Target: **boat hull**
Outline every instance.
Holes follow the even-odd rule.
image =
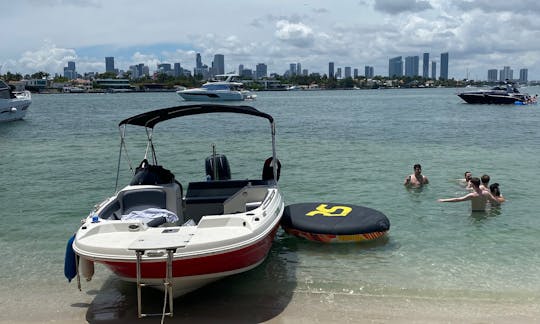
[[[501,94],[477,93],[461,93],[457,95],[466,102],[470,104],[513,104],[516,102],[523,102],[524,100],[523,96],[516,96]]]
[[[23,119],[25,117],[27,110],[31,103],[31,99],[12,99],[8,100],[0,99],[0,122],[5,122]]]
[[[247,98],[240,92],[208,92],[204,91],[196,92],[190,92],[190,90],[186,90],[182,91],[178,91],[177,94],[183,99],[187,101],[242,101]]]
[[[236,250],[217,252],[196,257],[189,257],[173,256],[172,277],[173,296],[177,297],[197,289],[205,285],[230,275],[244,272],[254,268],[264,261],[270,249],[279,225],[275,225],[275,227],[265,236],[257,242]],[[156,288],[164,289],[163,282],[166,272],[166,259],[156,261],[141,262],[141,278],[144,283],[157,284]],[[131,261],[102,260],[98,261],[106,266],[123,280],[130,282],[136,282],[137,275],[136,270],[136,261]]]

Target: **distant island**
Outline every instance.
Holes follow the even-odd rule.
[[[157,73],[151,76],[145,75],[137,79],[131,79],[129,75],[118,76],[113,73],[94,74],[71,80],[61,76],[50,77],[47,72],[39,72],[29,75],[8,72],[0,77],[18,90],[27,90],[37,93],[61,93],[138,92],[156,92],[175,91],[179,89],[199,87],[208,80],[203,79],[201,75],[173,77],[164,73]],[[364,77],[330,78],[325,74],[322,75],[315,73],[307,75],[279,76],[274,74],[270,77],[266,77],[258,79],[246,78],[241,79],[247,89],[255,91],[319,90],[337,90],[407,88],[422,88],[480,86],[493,85],[493,82],[468,80],[442,79],[437,80],[420,77],[400,77],[392,78],[380,76],[369,78]],[[528,85],[538,85],[538,82],[529,82]]]

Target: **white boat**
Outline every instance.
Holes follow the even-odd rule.
[[[249,91],[244,89],[243,83],[234,81],[238,75],[234,74],[227,74],[223,75],[217,75],[218,78],[225,78],[225,80],[208,82],[204,84],[199,88],[186,89],[175,92],[186,101],[242,101],[248,99],[254,99],[257,97]]]
[[[145,126],[148,142],[143,161],[136,170],[132,182],[96,206],[82,222],[66,252],[66,275],[70,280],[80,273],[88,279],[93,275],[93,262],[102,263],[125,281],[137,282],[139,307],[139,316],[144,316],[141,312],[141,286],[145,284],[155,285],[169,296],[169,306],[172,310],[172,298],[182,295],[223,277],[250,270],[263,262],[270,249],[284,209],[284,202],[275,179],[279,179],[279,162],[276,156],[274,119],[269,115],[249,106],[235,106],[211,104],[199,104],[174,107],[147,112],[124,120],[119,124],[121,136],[121,153],[125,146],[125,133],[127,125]],[[188,183],[184,196],[182,185],[170,171],[158,166],[152,140],[154,125],[173,118],[209,113],[230,113],[245,114],[267,119],[270,123],[272,143],[271,156],[261,164],[262,177],[258,179],[231,180],[229,165],[225,156],[213,153],[206,160],[207,181]],[[70,247],[79,257],[77,272],[72,271],[76,257],[70,257]],[[146,158],[149,151],[150,155],[151,164]]]
[[[6,122],[21,119],[25,117],[27,110],[31,103],[31,93],[28,91],[16,92],[12,91],[9,85],[2,80],[0,80],[0,122]]]

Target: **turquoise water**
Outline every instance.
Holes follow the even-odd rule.
[[[276,118],[278,155],[283,164],[280,185],[288,204],[309,201],[352,203],[380,210],[391,220],[391,229],[387,238],[376,243],[325,245],[290,237],[280,230],[270,256],[262,266],[249,273],[222,281],[220,285],[234,291],[255,288],[264,291],[341,293],[383,296],[480,297],[501,300],[537,300],[540,292],[540,219],[538,215],[540,204],[535,188],[540,181],[540,145],[539,134],[540,106],[482,106],[462,104],[454,89],[409,89],[405,90],[260,92],[256,101],[246,102]],[[129,94],[35,95],[26,120],[0,125],[0,217],[0,249],[3,253],[0,277],[3,287],[0,300],[7,298],[21,287],[60,294],[75,290],[73,283],[68,285],[63,277],[64,244],[93,206],[114,192],[119,140],[117,123],[124,118],[149,110],[183,104],[174,93]],[[219,153],[227,154],[234,177],[260,177],[262,161],[271,154],[268,122],[247,116],[233,119],[214,115],[174,120],[157,127],[154,136],[159,162],[173,171],[183,184],[204,178],[204,158],[212,153],[210,143],[215,143]],[[471,213],[469,203],[437,203],[437,199],[464,195],[465,191],[455,181],[468,169],[477,177],[487,172],[493,181],[501,184],[501,191],[508,201],[486,213]],[[407,190],[401,185],[415,163],[420,163],[431,184],[420,190]],[[128,131],[128,149],[134,165],[142,159],[143,133],[131,127]],[[110,272],[99,267],[94,282],[97,287],[111,279]],[[125,159],[122,165],[122,185],[129,179]],[[529,93],[540,93],[540,88],[528,88]]]

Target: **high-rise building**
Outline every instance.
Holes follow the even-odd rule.
[[[389,61],[389,77],[402,77],[403,75],[403,61],[401,55],[397,57],[391,58]]]
[[[441,80],[448,80],[448,72],[449,60],[449,56],[448,52],[446,52],[441,54],[441,58],[440,77]]]
[[[528,69],[526,68],[522,68],[524,69],[520,69],[520,71],[519,82],[523,83],[527,83],[528,81]]]
[[[342,69],[339,67],[338,66],[335,77],[338,79],[340,79],[342,76]]]
[[[114,61],[114,57],[105,57],[105,62],[106,68],[105,72],[108,73],[113,73],[115,72]]]
[[[76,79],[77,77],[75,62],[71,61],[68,61],[67,67],[64,67],[63,72],[64,70],[64,77],[70,80]]]
[[[196,69],[201,69],[203,66],[201,57],[200,53],[197,53],[196,56]]]
[[[500,76],[499,81],[503,82],[504,81],[509,80],[509,81],[513,80],[513,70],[508,66],[504,66],[502,70],[498,71],[500,72]]]
[[[216,54],[214,57],[213,66],[215,76],[216,75],[225,74],[225,68],[224,59],[224,55],[220,54]]]
[[[207,79],[209,76],[208,66],[207,65],[202,63],[201,57],[200,53],[197,53],[196,56],[196,65],[193,71],[193,75],[196,76],[202,77],[203,79]]]
[[[256,66],[256,78],[258,79],[267,77],[267,65],[263,63],[258,63]]]
[[[358,68],[355,68],[353,71],[353,75],[354,79],[357,79],[359,75],[359,71]]]
[[[180,63],[174,63],[173,76],[175,77],[179,77],[183,75],[183,70]]]
[[[302,74],[301,63],[297,63],[296,66],[296,71],[297,75],[301,75]]]
[[[435,61],[432,61],[431,64],[431,78],[434,80],[436,80],[436,75],[437,69],[436,67],[437,65]]]
[[[423,53],[423,70],[422,77],[427,79],[428,77],[429,79],[429,53]]]
[[[329,62],[329,71],[328,76],[329,78],[333,78],[335,77],[334,68],[334,62]]]
[[[488,70],[488,74],[487,81],[490,82],[497,82],[498,70],[496,69],[490,69]]]
[[[289,71],[289,75],[291,76],[295,76],[297,74],[296,69],[296,64],[294,63],[290,63]]]
[[[410,77],[415,77],[419,75],[419,56],[409,56],[405,58],[405,76]]]
[[[351,71],[351,67],[348,67],[348,66],[344,68],[344,78],[351,78],[352,76]]]
[[[374,74],[374,70],[373,66],[367,66],[366,64],[365,69],[365,77],[368,78],[373,78]]]
[[[238,67],[238,75],[241,76],[242,76],[242,73],[244,69],[244,65],[242,64],[241,63]]]

